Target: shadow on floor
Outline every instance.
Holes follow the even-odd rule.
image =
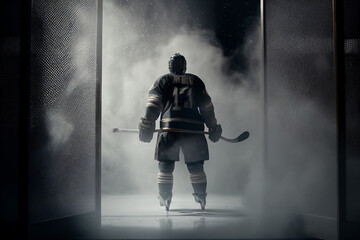
[[[240,211],[233,210],[217,209],[206,209],[204,212],[200,210],[188,209],[170,209],[169,212],[169,214],[174,213],[178,213],[182,216],[196,216],[213,217],[211,216],[218,217],[245,217],[246,215],[244,212]]]

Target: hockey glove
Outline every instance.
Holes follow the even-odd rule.
[[[149,142],[152,140],[154,131],[155,129],[155,122],[147,120],[148,119],[142,118],[141,118],[139,122],[139,140],[143,142]]]
[[[222,129],[220,124],[216,124],[218,125],[215,125],[215,127],[209,129],[209,138],[212,142],[216,142],[219,141],[220,138],[222,133]]]

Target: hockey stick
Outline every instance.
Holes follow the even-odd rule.
[[[205,131],[194,131],[190,130],[174,129],[155,129],[154,133],[155,132],[175,132],[186,133],[205,134],[209,134],[209,132]],[[231,139],[221,136],[220,139],[224,140],[224,141],[232,143],[237,143],[246,140],[249,136],[249,132],[247,131],[245,131],[237,137],[233,139]],[[127,132],[130,133],[139,133],[139,130],[137,129],[124,129],[114,128],[113,131],[113,133]]]

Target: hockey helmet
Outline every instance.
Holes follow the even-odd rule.
[[[178,74],[184,74],[186,71],[186,61],[185,57],[178,53],[176,53],[172,55],[169,60],[169,70],[171,73]]]

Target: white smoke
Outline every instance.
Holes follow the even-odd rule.
[[[46,125],[48,129],[47,130],[49,134],[52,138],[51,139],[51,145],[54,147],[59,147],[63,144],[66,143],[72,134],[74,129],[73,125],[63,116],[60,112],[52,110],[47,115],[47,123]]]
[[[213,143],[209,141],[210,160],[205,162],[205,169],[208,179],[208,194],[216,193],[242,195],[246,206],[259,209],[263,202],[264,166],[262,151],[262,105],[258,87],[261,79],[259,25],[255,25],[248,35],[244,45],[241,50],[247,58],[250,69],[246,72],[228,72],[224,70],[230,61],[216,44],[216,40],[213,32],[186,25],[174,31],[177,16],[171,14],[172,9],[164,11],[163,22],[156,23],[156,33],[146,32],[147,16],[144,10],[130,11],[115,4],[105,1],[104,7],[103,90],[103,157],[103,192],[108,194],[157,192],[156,178],[157,174],[157,163],[153,160],[155,140],[148,144],[140,142],[136,134],[112,134],[112,127],[137,128],[137,122],[144,113],[148,90],[157,77],[168,72],[167,66],[168,58],[177,51],[186,57],[188,65],[188,72],[198,75],[204,82],[215,106],[216,116],[223,129],[223,136],[234,137],[245,130],[250,131],[250,138],[242,143],[234,144],[223,142]],[[311,212],[321,199],[334,197],[335,159],[335,128],[334,119],[329,117],[322,106],[295,91],[285,73],[272,82],[278,82],[279,86],[275,91],[282,91],[273,97],[268,107],[268,139],[274,143],[278,141],[287,145],[269,144],[278,147],[269,149],[272,159],[271,166],[267,166],[266,179],[274,180],[279,186],[271,186],[271,195],[267,195],[265,200],[292,212]],[[174,194],[182,192],[190,194],[192,190],[186,168],[182,162],[178,162],[174,174],[175,179]],[[319,74],[328,69],[327,56],[314,54],[313,64],[319,69]],[[320,214],[334,214],[334,200],[321,203]],[[306,45],[301,47],[302,50],[310,48]],[[325,41],[323,46],[328,46],[329,42]],[[310,46],[311,51],[319,51]],[[279,72],[287,70],[279,68]],[[160,1],[153,2],[161,5]]]
[[[95,60],[94,53],[89,51],[89,49],[96,49],[96,31],[89,31],[89,29],[96,29],[96,18],[87,18],[88,9],[84,10],[81,6],[75,6],[76,10],[75,20],[74,21],[78,23],[76,31],[83,33],[75,36],[77,37],[76,44],[68,46],[72,53],[72,58],[67,59],[66,52],[59,51],[53,54],[55,59],[66,59],[63,61],[69,61],[69,66],[76,66],[76,69],[66,72],[69,69],[64,69],[64,72],[67,73],[63,79],[57,79],[67,83],[65,91],[65,95],[61,95],[59,99],[55,99],[61,107],[52,110],[46,113],[46,125],[51,141],[52,147],[58,148],[62,144],[66,142],[74,131],[74,124],[73,119],[68,119],[66,112],[60,110],[75,91],[80,89],[83,90],[87,88],[88,92],[92,91],[95,95],[95,82],[93,81],[95,77],[94,67],[96,63]],[[50,65],[49,67],[54,69],[48,71],[56,74],[58,70],[56,65]],[[89,105],[94,106],[96,102],[90,102]],[[53,43],[48,43],[50,47]],[[95,11],[95,8],[91,10]]]
[[[143,21],[145,16],[141,11],[131,15],[128,10],[123,9],[107,0],[104,4],[103,64],[103,104],[102,149],[103,173],[103,192],[107,194],[128,193],[157,193],[157,163],[154,159],[156,135],[150,144],[139,142],[137,134],[112,134],[112,127],[127,128],[137,128],[138,121],[144,114],[149,88],[158,77],[168,72],[167,61],[174,52],[179,52],[187,58],[188,72],[198,75],[204,82],[215,106],[216,116],[223,129],[223,136],[234,137],[247,129],[251,135],[247,141],[237,144],[223,142],[213,143],[209,141],[210,160],[205,162],[205,170],[208,177],[208,193],[236,194],[246,193],[253,203],[260,204],[259,194],[262,190],[261,170],[260,121],[260,100],[258,92],[253,92],[254,87],[259,85],[260,70],[259,61],[260,57],[259,34],[260,29],[257,24],[249,35],[243,50],[246,54],[251,67],[247,74],[236,72],[230,74],[223,71],[230,60],[223,56],[222,50],[214,45],[215,37],[213,32],[183,25],[178,32],[171,31],[173,22],[171,20],[157,24],[158,34],[148,37],[143,41],[144,30]],[[185,165],[182,158],[176,165],[174,175],[174,194],[183,193],[191,194],[192,189]],[[167,36],[159,42],[159,35]],[[232,83],[241,82],[240,86]],[[256,195],[257,202],[252,198]]]

